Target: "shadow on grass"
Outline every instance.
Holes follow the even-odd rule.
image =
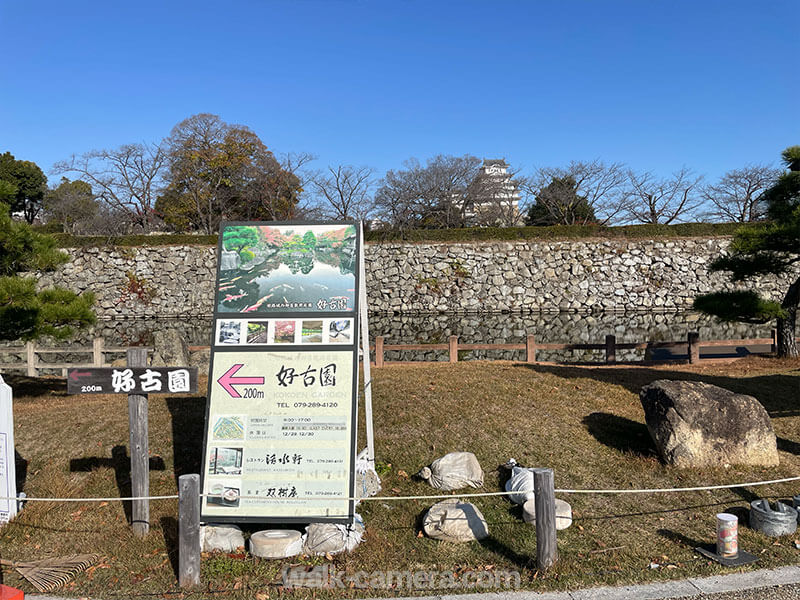
[[[678,532],[668,529],[658,529],[657,532],[660,535],[681,546],[691,549],[704,545],[706,541],[701,541],[690,538]]]
[[[178,520],[170,516],[160,518],[160,524],[168,557],[176,579],[179,577],[179,558],[178,554],[179,548],[179,529]]]
[[[698,381],[718,386],[735,392],[755,397],[765,408],[771,418],[792,417],[800,417],[800,406],[797,401],[797,391],[800,386],[800,376],[784,374],[774,374],[749,377],[734,377],[690,372],[677,370],[657,369],[644,366],[623,366],[615,367],[560,365],[515,363],[515,367],[548,374],[567,379],[575,378],[589,379],[608,384],[621,386],[638,395],[642,387],[659,379]]]
[[[652,443],[650,435],[646,426],[636,421],[608,413],[600,412],[594,412],[581,419],[591,435],[600,443],[624,453],[630,453],[647,457],[656,456],[657,452]]]
[[[132,497],[131,470],[131,463],[126,446],[118,445],[112,448],[111,458],[101,457],[94,457],[76,458],[70,460],[70,472],[89,472],[95,469],[104,468],[113,468],[115,473],[115,480],[121,497]],[[159,456],[149,457],[149,470],[162,471],[166,468],[163,458]],[[132,519],[132,501],[122,501],[126,519],[130,523]]]
[[[696,511],[700,509],[719,507],[732,501],[731,498],[723,500],[709,503],[680,506],[674,508],[636,511],[637,512],[629,512],[600,515],[584,514],[581,517],[573,516],[573,522],[592,521],[604,521],[625,518],[685,512],[686,511]],[[729,512],[727,508],[716,512]]]
[[[731,491],[743,499],[748,504],[753,501],[762,498],[758,494],[754,493],[746,488],[732,488]]]
[[[28,396],[33,397],[56,395],[66,396],[67,388],[67,383],[65,378],[61,377],[32,377],[11,373],[3,373],[2,376],[6,384],[12,387],[15,399]]]
[[[530,555],[521,554],[490,535],[490,536],[479,541],[480,545],[489,551],[507,560],[520,568],[535,568],[536,564],[535,555],[535,551]]]
[[[797,455],[800,455],[800,443],[780,437],[777,437],[777,446],[778,450]]]
[[[205,432],[205,396],[193,396],[191,397],[168,397],[167,406],[171,416],[173,441],[174,473],[176,484],[180,475],[189,474],[199,474],[202,467],[202,459],[203,443]]]
[[[530,567],[532,563],[535,565],[535,559],[517,552],[504,543],[498,540],[490,534],[489,536],[477,541],[481,546],[490,551],[522,568]],[[415,521],[415,531],[424,531],[424,522],[429,509],[424,509],[417,517]],[[465,520],[473,519],[477,521],[477,514],[468,507],[463,507],[467,516]],[[510,524],[519,525],[523,521],[519,520],[490,523],[486,523],[491,525],[502,524]]]
[[[17,492],[22,492],[27,479],[27,474],[29,461],[23,458],[15,447],[15,470],[16,478],[15,480]]]

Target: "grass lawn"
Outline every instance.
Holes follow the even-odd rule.
[[[749,358],[726,364],[658,367],[638,366],[592,367],[499,362],[399,365],[373,370],[376,444],[379,462],[392,465],[383,478],[383,496],[436,494],[427,484],[409,477],[436,458],[455,449],[475,452],[485,472],[485,491],[500,491],[505,471],[497,467],[511,457],[526,466],[553,467],[556,488],[656,488],[735,483],[800,475],[800,361]],[[745,527],[742,512],[757,497],[788,498],[800,492],[800,482],[765,487],[676,494],[632,495],[556,495],[571,503],[575,519],[573,526],[558,533],[559,562],[545,574],[535,570],[535,528],[522,522],[520,510],[501,496],[474,500],[489,522],[490,537],[481,543],[459,544],[442,543],[420,536],[421,515],[434,501],[369,501],[358,506],[367,526],[365,541],[350,555],[267,561],[225,554],[203,556],[203,588],[186,596],[243,598],[404,596],[414,590],[285,590],[279,587],[282,566],[331,564],[345,572],[388,570],[463,572],[519,571],[523,587],[539,591],[647,581],[731,572],[694,554],[693,547],[715,540],[715,513],[725,510],[740,514],[740,548],[760,556],[753,569],[800,562],[795,537],[770,539]],[[177,500],[151,503],[151,533],[144,539],[134,538],[127,523],[126,508],[121,502],[83,504],[29,503],[14,522],[0,529],[2,558],[20,560],[87,552],[101,553],[106,560],[77,578],[59,593],[84,597],[181,596],[174,574],[177,562]],[[127,401],[124,396],[66,396],[64,380],[7,376],[15,394],[15,431],[18,451],[26,462],[24,492],[33,497],[128,496],[130,492],[128,459]],[[755,396],[768,410],[778,437],[781,465],[775,468],[736,467],[690,471],[667,467],[659,461],[645,426],[637,391],[644,385],[659,378],[701,380]],[[176,494],[178,475],[200,471],[205,397],[150,397],[151,494]],[[33,592],[33,588],[6,566],[2,582]],[[470,591],[422,589],[426,594]]]

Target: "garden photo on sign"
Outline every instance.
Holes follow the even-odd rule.
[[[354,225],[289,225],[281,226],[251,225],[227,225],[222,232],[219,285],[217,292],[217,311],[223,313],[266,313],[280,311],[306,312],[353,311],[355,307],[356,229]]]

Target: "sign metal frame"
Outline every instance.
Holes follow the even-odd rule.
[[[354,493],[355,489],[355,467],[357,458],[359,362],[358,352],[360,335],[360,286],[364,284],[358,266],[362,259],[363,247],[358,231],[359,223],[355,221],[327,222],[299,221],[267,222],[227,221],[221,223],[217,252],[217,265],[215,283],[213,320],[207,399],[205,412],[203,450],[200,488],[202,494],[207,495],[209,448],[212,404],[216,393],[215,361],[230,353],[279,355],[286,353],[304,353],[308,352],[349,354],[352,358],[349,435],[349,456],[347,488],[347,514],[332,516],[321,514],[304,514],[300,516],[269,515],[269,506],[243,514],[241,508],[231,515],[211,514],[207,512],[206,495],[201,501],[201,521],[225,523],[298,523],[321,522],[348,524],[353,522],[355,511]],[[282,310],[272,307],[268,310],[256,310],[249,312],[219,311],[221,293],[220,286],[223,244],[223,235],[226,227],[255,226],[261,227],[300,228],[338,226],[355,228],[356,234],[354,241],[354,270],[353,307],[349,310],[314,311]],[[219,342],[218,327],[220,320],[319,320],[332,319],[352,319],[351,342],[343,343],[278,345],[274,344],[253,345],[241,344],[227,346]],[[317,504],[324,510],[325,500],[312,500],[308,505],[311,509]],[[331,502],[344,503],[340,498],[330,497]],[[263,374],[266,378],[275,374]]]

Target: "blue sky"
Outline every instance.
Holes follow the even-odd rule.
[[[800,143],[800,76],[796,67],[800,3],[794,1],[510,1],[500,2],[372,1],[178,2],[39,2],[0,0],[0,26],[6,58],[0,65],[0,150],[39,164],[47,174],[55,161],[93,149],[164,138],[179,120],[199,112],[217,113],[228,122],[248,125],[276,153],[303,151],[316,154],[318,169],[330,164],[370,165],[381,173],[412,157],[424,159],[439,153],[505,158],[522,169],[599,158],[666,175],[684,164],[712,178],[748,163],[776,162],[783,147]]]

